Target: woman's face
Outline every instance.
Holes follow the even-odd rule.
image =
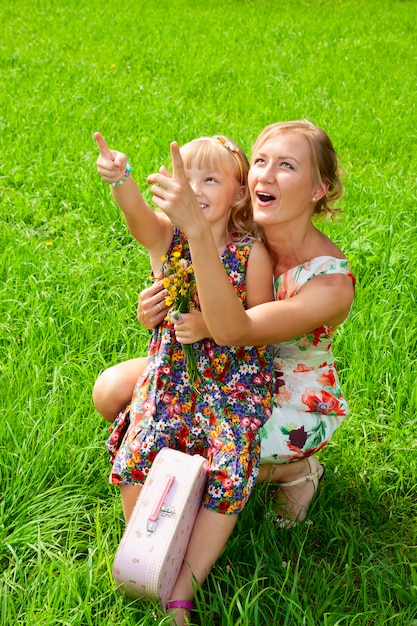
[[[301,216],[310,218],[314,207],[313,202],[314,193],[312,175],[312,163],[309,143],[303,135],[289,131],[280,134],[266,141],[252,156],[248,182],[253,205],[254,218],[257,223],[263,226],[293,221]]]

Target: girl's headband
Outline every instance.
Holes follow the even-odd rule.
[[[242,159],[239,152],[239,148],[228,139],[225,137],[220,135],[217,135],[212,138],[217,141],[222,145],[229,151],[236,161],[239,167],[240,173],[240,184],[244,186],[244,168]]]

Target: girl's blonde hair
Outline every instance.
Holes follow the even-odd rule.
[[[249,167],[249,163],[245,153],[237,143],[223,135],[216,135],[212,137],[201,137],[191,141],[182,146],[180,151],[185,168],[195,167],[200,168],[206,168],[221,171],[225,170],[235,177],[237,184],[242,190],[242,196],[231,206],[227,229],[227,236],[230,241],[238,242],[248,237],[257,238],[258,230],[253,219],[253,211],[247,182]]]
[[[309,143],[312,162],[312,175],[313,185],[318,185],[323,182],[328,183],[328,189],[325,195],[315,204],[314,214],[319,217],[327,216],[331,218],[341,210],[331,205],[344,194],[341,179],[341,170],[338,156],[329,137],[321,128],[306,120],[291,121],[276,123],[267,126],[260,134],[256,140],[253,149],[253,155],[261,148],[264,143],[283,133],[296,133],[304,136]]]

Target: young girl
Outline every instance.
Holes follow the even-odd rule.
[[[183,624],[193,596],[193,577],[202,584],[222,550],[251,491],[257,477],[260,451],[260,429],[271,414],[273,368],[271,354],[266,347],[234,347],[217,345],[208,335],[199,307],[199,296],[194,292],[192,299],[193,310],[185,316],[196,322],[193,332],[198,338],[193,345],[197,368],[197,380],[191,381],[182,344],[178,342],[174,325],[168,316],[154,331],[149,348],[147,368],[136,383],[130,407],[120,413],[114,424],[108,443],[113,465],[110,482],[120,485],[124,514],[127,522],[156,453],[163,447],[174,447],[190,454],[198,453],[210,459],[207,487],[186,554],[168,609],[173,611],[177,626]],[[181,149],[187,180],[210,227],[218,254],[235,292],[244,306],[254,306],[272,299],[272,272],[268,253],[255,236],[247,187],[248,162],[240,148],[226,137],[217,136],[193,140]],[[95,134],[99,147],[98,170],[103,179],[111,184],[113,196],[124,214],[130,231],[149,251],[153,275],[158,276],[167,272],[173,257],[181,260],[183,268],[191,262],[187,239],[163,214],[155,213],[145,201],[131,176],[125,155],[110,150],[101,135]]]

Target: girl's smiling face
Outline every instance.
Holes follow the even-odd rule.
[[[190,166],[185,169],[185,175],[196,197],[198,202],[211,226],[220,220],[227,224],[231,207],[240,196],[240,187],[232,172],[225,169],[222,172],[200,166],[198,167],[192,162]]]
[[[283,132],[268,140],[258,148],[252,157],[248,181],[253,207],[255,221],[264,226],[270,224],[282,223],[296,219],[301,216],[307,216],[310,220],[314,206],[313,204],[314,191],[311,153],[309,143],[303,135],[291,131]]]

